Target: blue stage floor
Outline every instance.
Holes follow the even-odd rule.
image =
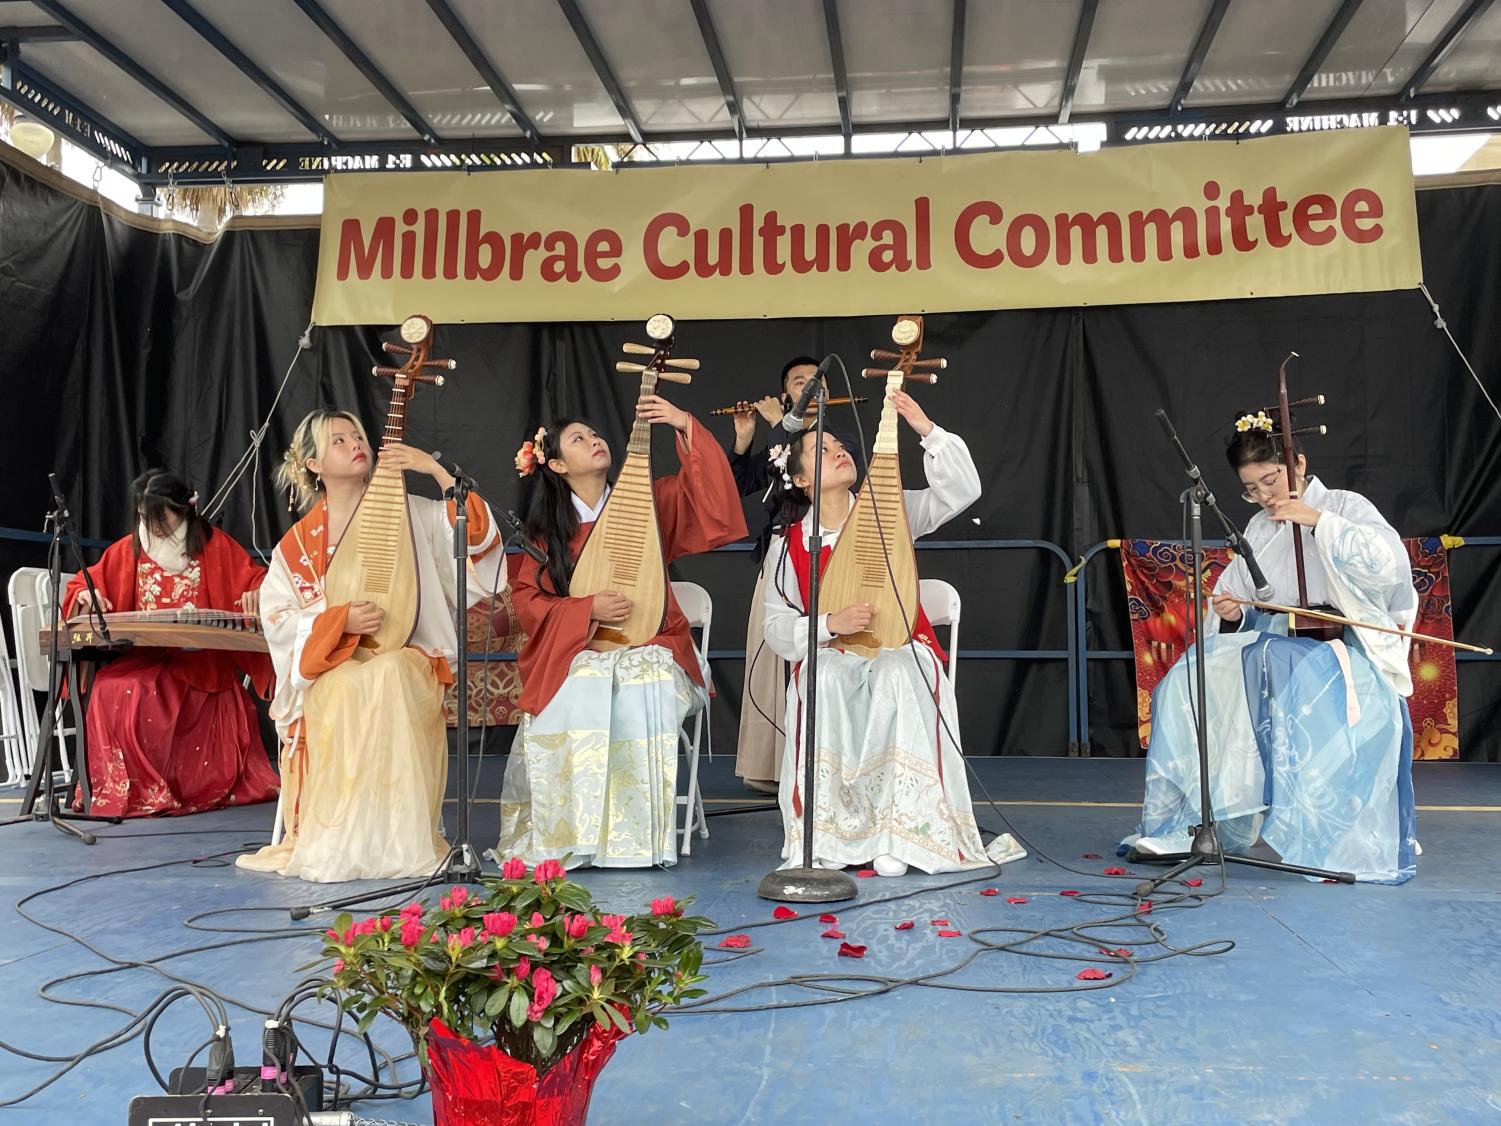
[[[1174,948],[1233,939],[1232,952],[1129,966],[984,953],[949,983],[1074,990],[1078,969],[1094,964],[1117,972],[1112,987],[1068,994],[972,993],[913,987],[832,1005],[771,1011],[770,1005],[821,996],[786,986],[728,1001],[755,1011],[730,1015],[676,1015],[669,1030],[626,1039],[597,1086],[590,1122],[600,1124],[1133,1122],[1432,1123],[1501,1121],[1501,993],[1493,948],[1501,928],[1501,886],[1495,862],[1501,818],[1501,766],[1430,764],[1415,770],[1422,854],[1416,879],[1402,888],[1329,886],[1247,868],[1231,868],[1227,890],[1193,909],[1158,909],[1151,916]],[[850,940],[870,947],[862,962],[839,958],[815,918],[750,931],[760,952],[710,970],[713,993],[797,974],[847,972],[910,978],[956,964],[978,949],[969,938],[938,939],[928,920],[946,917],[956,929],[1070,926],[1123,909],[1057,895],[1058,890],[1128,893],[1133,882],[1104,878],[1117,839],[1132,827],[1142,782],[1140,760],[974,759],[1002,813],[1037,847],[1088,874],[1071,874],[1033,858],[1009,865],[1000,877],[888,904],[833,906]],[[102,829],[100,845],[86,849],[41,824],[0,829],[2,897],[7,904],[67,879],[153,864],[166,866],[93,880],[31,902],[40,919],[73,927],[112,959],[139,960],[230,937],[183,928],[188,915],[217,908],[297,904],[329,891],[191,861],[265,840],[271,806]],[[584,872],[578,877],[614,908],[636,910],[658,895],[697,896],[696,910],[733,929],[771,918],[753,889],[775,862],[781,826],[773,813],[710,818],[712,836],[671,872]],[[40,982],[106,962],[8,911],[0,912],[0,989],[6,999],[3,1040],[43,1054],[70,1055],[122,1023],[118,1014],[48,1004],[35,995]],[[123,1123],[129,1097],[156,1091],[138,1041],[93,1058],[21,1107],[0,1112],[4,1123]],[[248,1005],[273,1006],[319,949],[310,927],[297,936],[172,959],[164,967]],[[150,970],[134,969],[59,987],[58,995],[139,1008],[169,984]],[[185,1001],[162,1018],[152,1041],[160,1067],[173,1067],[208,1034],[202,1013]],[[0,1099],[18,1094],[50,1074],[52,1066],[3,1057]],[[705,773],[712,810],[746,801],[722,756]],[[363,1117],[429,1124],[426,1095],[413,1102],[360,1104]],[[858,880],[862,900],[927,888],[949,879]],[[234,1010],[234,1036],[244,1062],[256,1062],[260,1017]],[[494,798],[477,805],[475,842],[494,843]],[[1141,929],[1105,934],[1109,945],[1153,953]],[[282,913],[245,913],[246,927],[289,927]],[[498,788],[499,760],[486,764],[484,793]],[[982,828],[999,826],[974,789]],[[1218,872],[1206,872],[1202,893],[1218,889]],[[403,1050],[388,1028],[381,1043]],[[1055,942],[1044,949],[1088,954]]]

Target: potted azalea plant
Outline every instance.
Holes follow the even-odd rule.
[[[492,1122],[584,1122],[593,1081],[623,1035],[666,1026],[665,1010],[700,995],[702,948],[696,936],[713,923],[685,913],[691,900],[656,899],[648,913],[629,916],[599,912],[586,888],[567,880],[561,863],[545,860],[529,872],[523,860],[511,859],[479,888],[455,886],[433,907],[417,903],[361,920],[342,914],[325,936],[324,955],[334,960],[328,990],[365,1031],[382,1013],[399,1021],[411,1035],[432,1087],[436,1126]]]

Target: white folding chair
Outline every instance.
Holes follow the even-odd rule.
[[[16,786],[24,781],[30,750],[27,744],[18,689],[16,662],[11,658],[4,630],[0,628],[0,748],[3,748],[4,779],[0,787]]]
[[[693,716],[680,732],[680,742],[688,759],[689,773],[685,794],[676,798],[677,804],[686,806],[679,854],[690,855],[692,831],[697,830],[701,838],[707,839],[709,835],[704,805],[698,779],[698,770],[701,735],[705,736],[710,758],[712,758],[712,738],[710,734],[710,704],[706,703],[705,707]],[[697,647],[707,686],[709,679],[708,653],[712,618],[712,600],[704,588],[691,582],[673,581],[672,586],[673,594],[690,627],[701,631]]]
[[[24,566],[13,573],[8,583],[20,694],[19,700],[23,733],[26,741],[24,762],[29,770],[39,729],[40,713],[50,686],[48,655],[41,647],[40,630],[51,621],[52,603],[50,576],[45,569]],[[58,743],[64,783],[73,775],[67,737],[76,732],[64,722],[68,706],[59,700],[57,720],[53,729]],[[64,585],[73,576],[65,572]],[[38,703],[37,693],[45,699]]]
[[[952,692],[956,679],[961,611],[961,600],[957,589],[942,579],[924,578],[920,580],[920,604],[929,621],[936,628],[945,625],[949,626],[949,639],[946,648],[948,655],[947,671]]]

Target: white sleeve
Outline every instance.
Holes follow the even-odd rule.
[[[267,575],[260,588],[259,614],[276,677],[276,684],[272,713],[279,726],[301,713],[301,697],[311,683],[300,675],[300,658],[317,617],[326,607],[326,602],[321,599],[307,607],[302,607],[294,591],[291,579],[278,549],[273,555]]]
[[[763,567],[767,575],[764,598],[764,634],[767,645],[784,660],[799,662],[807,656],[808,624],[794,570],[788,559],[785,536],[775,536],[770,542]],[[826,645],[835,638],[828,628],[828,614],[823,614],[819,623],[819,644]]]
[[[922,439],[924,469],[928,488],[904,491],[904,498],[911,534],[914,539],[929,534],[971,506],[981,496],[981,483],[976,466],[965,442],[960,437],[935,425],[928,435]]]

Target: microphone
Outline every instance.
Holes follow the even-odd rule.
[[[512,539],[521,550],[541,566],[548,566],[550,556],[525,536],[520,518],[511,510],[502,510],[502,517],[512,530]]]
[[[796,434],[807,428],[806,415],[818,392],[822,387],[829,363],[834,358],[832,352],[819,364],[815,373],[806,383],[791,410],[783,415],[781,422],[783,429],[790,434]]]
[[[1227,543],[1245,559],[1248,571],[1255,586],[1255,595],[1258,600],[1269,601],[1273,594],[1273,589],[1263,573],[1249,544],[1234,525],[1219,508],[1212,495],[1205,490],[1205,502],[1215,514],[1225,531]],[[1202,474],[1183,446],[1165,410],[1159,409],[1155,414],[1166,435],[1177,448],[1186,470],[1191,479],[1202,484]]]

